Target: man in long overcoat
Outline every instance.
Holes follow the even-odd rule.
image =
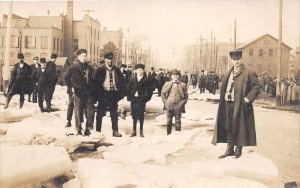
[[[260,92],[260,86],[256,72],[245,66],[242,62],[242,50],[236,50],[229,53],[233,61],[233,66],[227,73],[222,81],[222,85],[220,93],[220,99],[215,128],[212,144],[223,143],[227,143],[227,149],[225,153],[218,158],[223,158],[234,155],[237,159],[242,155],[242,146],[256,146],[256,133],[255,128],[254,113],[252,104]],[[234,152],[234,146],[236,147]]]
[[[20,109],[23,107],[25,98],[24,99],[24,94],[28,94],[32,92],[31,72],[30,66],[26,63],[24,61],[24,55],[20,52],[17,57],[18,57],[19,61],[18,63],[14,65],[12,72],[10,81],[8,89],[8,93],[6,99],[6,104],[4,108],[5,109],[7,109],[10,101],[11,100],[13,95],[18,94],[20,94],[20,101],[19,105]]]
[[[32,88],[33,86],[32,95],[33,96],[32,99],[33,97],[32,101],[33,103],[37,103],[37,84],[35,80],[32,80]],[[37,56],[33,58],[33,64],[30,65],[31,71],[32,73],[36,71],[39,67],[39,59]],[[29,102],[31,102],[31,94],[29,94],[28,101]]]
[[[200,94],[203,93],[205,93],[206,81],[206,77],[204,73],[204,70],[202,70],[199,76],[198,83],[198,85],[200,90]]]

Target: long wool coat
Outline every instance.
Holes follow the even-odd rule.
[[[8,90],[8,93],[13,94],[11,95],[18,94],[22,94],[20,93],[28,94],[32,93],[31,71],[31,69],[29,65],[24,62],[24,64],[22,68],[20,68],[20,63],[15,64],[13,69],[12,71],[10,83]]]
[[[252,104],[260,92],[260,86],[257,74],[252,70],[248,68],[243,64],[235,76],[234,87],[234,103],[232,133],[232,144],[239,146],[256,146],[256,133],[255,128],[254,113]],[[233,69],[233,66],[230,71],[225,75],[222,82],[222,86],[220,92],[220,99],[215,128],[212,144],[223,143],[227,142],[226,118],[225,105],[225,94],[228,81],[231,73]],[[251,101],[248,103],[244,102],[245,97]]]

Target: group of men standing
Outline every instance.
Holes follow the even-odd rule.
[[[33,99],[33,103],[38,102],[40,109],[43,113],[44,111],[51,112],[51,102],[55,88],[56,82],[57,84],[58,78],[56,72],[56,68],[55,61],[58,55],[54,54],[51,55],[51,60],[47,62],[45,58],[41,58],[35,57],[33,58],[34,64],[29,66],[24,60],[24,55],[20,52],[17,57],[19,62],[15,64],[13,68],[11,73],[11,77],[6,98],[6,103],[4,109],[7,109],[10,102],[14,94],[20,94],[20,100],[19,105],[20,109],[23,107],[25,99],[25,94],[28,94],[30,99],[32,93]],[[46,109],[44,109],[43,105],[44,99],[46,102]]]
[[[167,135],[171,134],[172,128],[172,120],[175,116],[175,131],[181,131],[181,114],[185,112],[185,106],[188,98],[187,85],[184,81],[184,75],[180,75],[180,71],[175,69],[170,72],[170,79],[162,84],[159,79],[162,72],[156,74],[153,67],[146,76],[144,64],[137,64],[135,67],[135,72],[130,76],[113,64],[114,54],[111,52],[104,54],[104,63],[97,67],[93,67],[87,60],[87,52],[84,48],[77,51],[77,57],[67,70],[64,76],[65,81],[69,98],[68,122],[67,126],[71,126],[70,112],[72,118],[73,106],[75,117],[75,125],[78,135],[90,136],[94,123],[95,111],[94,104],[98,102],[95,128],[96,132],[101,132],[102,124],[102,120],[108,110],[110,113],[112,128],[112,135],[115,137],[121,137],[118,128],[118,103],[123,97],[127,95],[127,99],[131,104],[131,111],[133,122],[133,130],[131,137],[136,136],[137,123],[139,120],[140,126],[140,136],[144,138],[143,128],[145,107],[147,102],[151,99],[154,89],[158,88],[159,94],[162,98],[166,112],[167,120]],[[227,142],[227,148],[224,154],[218,157],[223,158],[230,156],[240,157],[242,153],[242,146],[256,146],[256,136],[253,107],[252,104],[260,92],[260,86],[257,74],[242,63],[242,52],[239,50],[229,52],[232,59],[233,65],[222,80],[220,92],[220,100],[212,144]],[[29,94],[33,91],[33,103],[38,98],[39,106],[43,112],[43,101],[46,101],[46,111],[51,112],[51,102],[57,79],[55,64],[56,54],[51,54],[51,61],[47,62],[45,58],[34,57],[34,63],[31,67],[24,62],[24,56],[20,53],[18,56],[19,62],[14,65],[7,95],[5,108],[7,108],[12,96],[16,94],[20,94],[20,108],[22,108],[24,103],[24,94]],[[201,81],[206,81],[203,70],[199,76],[199,84],[200,92],[204,92],[205,88]],[[84,115],[86,119],[86,126],[83,133],[82,123],[84,122]]]

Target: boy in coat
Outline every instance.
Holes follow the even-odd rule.
[[[136,130],[137,122],[139,119],[140,127],[140,137],[144,137],[143,131],[144,117],[145,107],[147,102],[151,99],[153,91],[150,80],[146,75],[144,70],[145,66],[142,64],[137,64],[135,67],[135,75],[131,77],[127,88],[128,93],[127,100],[131,102],[131,113],[133,121],[133,132],[130,137],[132,137],[136,136]]]
[[[186,84],[179,80],[180,74],[180,72],[176,69],[175,69],[171,71],[171,81],[165,83],[162,89],[162,91],[161,95],[164,105],[164,109],[166,110],[167,120],[167,135],[171,134],[172,128],[172,123],[173,115],[175,118],[175,130],[177,131],[181,131],[181,114],[186,112],[185,111],[185,104],[187,103],[188,97],[187,87]]]

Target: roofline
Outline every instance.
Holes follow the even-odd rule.
[[[267,33],[263,35],[250,42],[243,45],[237,48],[238,49],[242,49],[251,44],[266,36],[269,36],[275,40],[279,41],[278,40],[278,39],[268,33]],[[291,50],[293,50],[293,48],[292,48],[286,44],[282,42],[282,44]]]

